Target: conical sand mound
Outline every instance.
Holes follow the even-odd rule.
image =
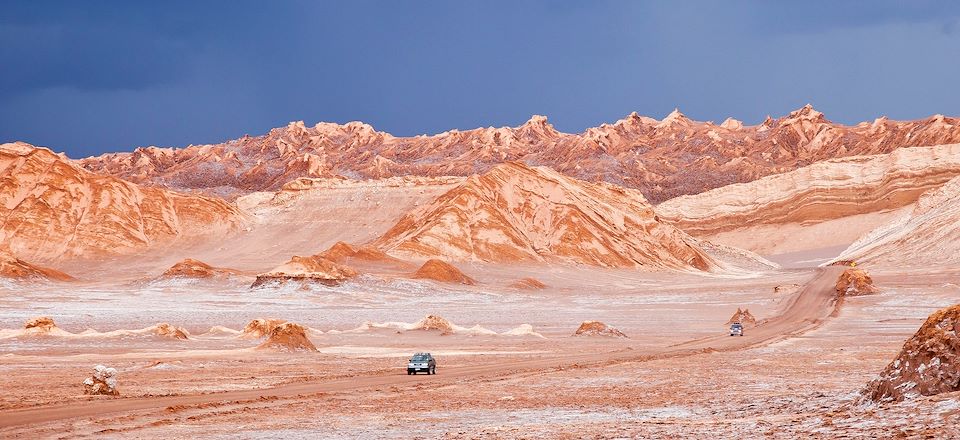
[[[412,276],[416,279],[427,279],[450,283],[456,283],[468,285],[473,285],[477,282],[452,265],[443,261],[436,259],[430,259],[423,264]]]
[[[239,271],[231,269],[214,267],[201,261],[193,259],[187,258],[175,264],[163,273],[161,277],[168,278],[182,278],[205,279],[239,274]]]
[[[538,290],[543,289],[547,287],[544,283],[535,278],[529,277],[527,278],[523,278],[514,282],[509,285],[509,287],[517,289],[526,290]]]
[[[255,281],[251,287],[256,287],[270,283],[285,283],[289,281],[307,282],[314,282],[326,285],[335,286],[358,275],[357,271],[349,267],[338,264],[319,255],[307,256],[309,257],[294,256],[285,264],[276,268],[269,272],[258,275]]]
[[[341,241],[339,241],[320,254],[320,256],[335,263],[342,264],[346,263],[350,260],[357,260],[369,262],[398,262],[400,261],[377,249],[368,247],[355,247]]]
[[[617,329],[599,321],[584,321],[575,332],[573,336],[606,336],[611,337],[626,338],[627,336]]]
[[[745,326],[752,326],[756,325],[757,320],[748,309],[742,309],[738,308],[731,318],[726,322],[726,325],[730,325],[734,323],[739,323]]]
[[[180,340],[185,340],[189,339],[189,333],[184,328],[172,326],[168,323],[161,323],[156,325],[154,333],[158,336]]]
[[[424,318],[413,325],[411,330],[438,330],[442,332],[451,332],[454,330],[454,326],[446,319],[436,315],[429,315]]]
[[[270,332],[267,340],[256,348],[259,350],[269,350],[287,352],[313,352],[317,351],[316,346],[306,337],[306,329],[299,324],[287,322],[276,326]]]
[[[278,326],[287,322],[287,320],[270,318],[259,318],[253,320],[245,326],[240,335],[241,338],[253,339],[262,338],[268,336],[273,329]]]

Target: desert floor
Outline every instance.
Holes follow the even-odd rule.
[[[863,404],[858,393],[897,353],[903,343],[933,310],[960,302],[959,269],[870,270],[882,293],[846,299],[839,307],[827,301],[838,272],[796,259],[782,271],[727,276],[623,271],[564,267],[470,267],[480,282],[477,286],[456,286],[369,275],[338,287],[248,289],[248,282],[143,281],[117,285],[0,286],[0,438],[112,437],[163,438],[473,438],[762,437],[785,438],[960,438],[960,395],[952,393],[895,404]],[[254,350],[261,340],[241,338],[235,333],[253,318],[279,317],[306,325],[319,353],[291,353]],[[120,397],[83,396],[81,383],[97,363],[118,368]],[[363,323],[413,323],[428,314],[439,315],[464,328],[450,334],[370,326]],[[762,323],[740,338],[727,336],[725,323],[738,307],[748,308]],[[404,362],[415,351],[429,351],[438,358],[438,375],[407,376]],[[25,320],[50,315],[66,333],[59,336],[17,336]],[[599,320],[621,329],[629,338],[571,336],[583,320]],[[188,329],[192,339],[179,341],[133,332],[163,321]],[[536,276],[549,288],[528,292],[503,287],[524,276]],[[499,334],[529,323],[540,336]]]

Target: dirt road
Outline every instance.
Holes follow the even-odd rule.
[[[459,367],[443,368],[436,376],[408,376],[401,368],[395,373],[289,384],[271,388],[243,390],[214,393],[155,397],[140,397],[90,401],[81,405],[67,404],[4,411],[0,413],[0,433],[14,427],[112,414],[139,412],[162,411],[169,407],[212,404],[224,402],[279,400],[330,393],[388,387],[413,387],[424,384],[438,385],[476,381],[512,374],[572,368],[595,367],[625,362],[641,362],[656,359],[688,356],[709,351],[723,351],[740,350],[767,344],[795,336],[815,328],[836,312],[837,307],[835,283],[843,267],[820,268],[798,293],[794,295],[780,314],[764,321],[741,337],[719,336],[694,340],[657,350],[624,350],[607,352],[548,356],[511,362],[511,371],[493,369],[491,363],[480,363]]]

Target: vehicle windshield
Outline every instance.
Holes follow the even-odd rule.
[[[417,356],[415,356],[410,360],[415,361],[428,361],[429,359],[429,357],[421,355]]]

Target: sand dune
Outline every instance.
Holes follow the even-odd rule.
[[[579,181],[545,168],[532,168],[516,162],[496,166],[486,174],[472,177],[431,203],[408,214],[373,244],[395,256],[409,258],[442,258],[458,261],[512,262],[519,261],[579,263],[601,266],[688,269],[709,270],[717,265],[687,235],[668,225],[661,223],[640,193],[610,185]]]
[[[792,251],[806,244],[807,248],[831,246],[866,232],[888,218],[882,214],[914,203],[926,191],[940,186],[960,174],[960,143],[932,147],[900,148],[888,154],[825,160],[790,172],[766,177],[751,182],[725,186],[701,193],[668,200],[656,206],[657,213],[666,221],[695,236],[722,243],[737,245],[752,250],[766,250],[770,247],[762,238],[771,236],[764,231],[785,227],[796,229],[821,223],[838,224],[843,226],[823,226],[831,229],[818,240],[809,235],[797,234],[791,242],[797,242]],[[780,250],[787,246],[779,236],[775,241],[780,241]]]
[[[854,260],[860,263],[890,267],[928,266],[933,267],[940,265],[960,263],[960,176],[939,188],[927,192],[918,201],[915,207],[894,220],[867,233],[841,253],[835,260]]]

